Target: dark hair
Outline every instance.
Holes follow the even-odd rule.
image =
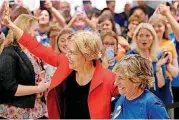
[[[87,4],[90,3],[91,5],[91,1],[89,0],[83,0],[83,4]]]
[[[112,2],[115,2],[115,0],[106,0],[106,4],[108,5]]]
[[[145,7],[141,6],[137,6],[132,8],[131,9],[129,13],[129,17],[137,10],[139,9],[143,11],[145,15],[148,15],[147,10],[146,11]]]
[[[99,22],[99,24],[107,20],[111,21],[112,25],[112,29],[116,34],[116,29],[114,19],[110,16],[106,15],[102,15],[104,16],[100,16],[98,24]]]
[[[166,6],[169,6],[170,8],[170,3],[168,2],[166,2]]]
[[[101,10],[101,14],[105,11],[110,11],[113,16],[113,12],[108,8],[105,8]]]
[[[41,11],[46,10],[48,12],[49,16],[49,22],[52,18],[52,15],[50,11],[51,10],[49,10],[45,8],[40,8]]]
[[[96,17],[96,18],[100,16],[100,12],[96,10],[93,10],[91,15],[90,18],[91,20],[92,17]]]

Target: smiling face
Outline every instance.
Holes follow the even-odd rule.
[[[64,54],[68,53],[67,52],[67,47],[68,41],[67,37],[70,35],[66,33],[67,34],[63,34],[59,37],[58,41],[57,45],[58,43],[58,48],[60,51],[61,52]]]
[[[112,70],[115,75],[115,82],[114,84],[118,87],[119,91],[119,94],[123,95],[127,97],[127,99],[131,99],[132,95],[134,98],[137,97],[144,89],[149,88],[153,86],[153,75],[152,64],[149,60],[145,58],[140,55],[136,54],[130,54],[120,59],[119,61]]]
[[[104,22],[100,23],[102,27],[102,30],[113,30],[113,27],[111,26],[113,26],[110,20],[105,20]]]
[[[86,68],[85,66],[90,66],[94,63],[92,62],[95,61],[99,58],[99,52],[101,51],[101,47],[102,45],[101,40],[98,34],[94,32],[84,31],[77,31],[69,36],[67,48],[67,57],[69,61],[69,65],[70,69],[73,69],[77,71],[82,69]]]
[[[77,44],[76,46],[75,42],[71,41],[69,41],[67,47],[67,57],[69,61],[69,68],[75,70],[77,70],[82,67],[85,63],[85,58],[84,57],[77,48]]]
[[[116,84],[119,90],[119,94],[126,96],[132,95],[130,94],[134,92],[132,91],[136,91],[136,89],[139,89],[137,84],[131,81],[130,78],[119,76],[116,75],[115,86]]]
[[[155,30],[157,34],[159,40],[161,40],[163,38],[165,30],[165,26],[162,22],[158,21],[159,22],[156,21],[155,23],[155,21],[151,23]]]
[[[149,30],[145,28],[141,28],[138,33],[137,36],[136,43],[139,48],[139,49],[143,50],[150,49],[154,40],[154,38],[152,34]]]

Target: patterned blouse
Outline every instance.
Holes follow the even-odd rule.
[[[44,93],[40,93],[36,94],[35,104],[34,108],[19,108],[17,107],[4,104],[0,104],[0,117],[6,118],[9,119],[33,119],[31,118],[35,119],[40,118],[44,116],[48,117],[47,112],[46,104],[45,103],[41,101],[41,99]],[[24,50],[24,52],[28,57],[32,64],[34,68],[35,74],[36,75],[35,78],[36,85],[38,85],[41,80],[44,79],[45,79],[45,71],[43,71],[41,66],[40,64],[40,60],[35,57],[26,50]]]

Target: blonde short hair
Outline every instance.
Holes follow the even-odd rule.
[[[116,77],[126,77],[134,83],[138,83],[139,84],[139,88],[143,89],[152,87],[153,85],[153,76],[152,63],[147,59],[137,54],[131,54],[122,58],[115,66],[112,71],[115,73]],[[118,79],[117,78],[115,82],[117,82]]]
[[[73,41],[77,46],[78,50],[79,50],[86,60],[90,61],[95,60],[97,60],[99,56],[99,54],[102,48],[102,43],[100,37],[96,34],[98,33],[87,31],[81,30],[83,31],[78,31],[73,34],[69,37],[69,41]]]
[[[162,23],[165,27],[165,31],[163,35],[164,40],[165,39],[169,39],[168,34],[167,21],[166,17],[160,14],[155,13],[150,17],[149,22],[151,24],[155,22],[156,23]]]
[[[152,34],[154,38],[154,40],[151,47],[149,51],[150,51],[150,60],[153,61],[157,61],[158,59],[157,58],[157,54],[158,42],[158,38],[156,33],[152,25],[148,23],[142,23],[138,25],[134,33],[133,38],[133,45],[134,49],[136,49],[139,53],[140,54],[141,53],[141,49],[139,49],[137,43],[136,44],[137,37],[139,32],[142,28],[145,29],[149,30]]]
[[[154,22],[163,23],[165,26],[167,22],[167,21],[166,17],[160,14],[155,13],[150,17],[149,22],[150,24]]]
[[[30,30],[29,28],[31,25],[31,23],[35,21],[38,22],[38,19],[37,18],[27,14],[20,14],[22,15],[18,16],[14,22],[15,25],[25,32],[28,32],[29,34]],[[0,54],[3,50],[3,49],[12,43],[13,43],[14,40],[16,40],[16,37],[11,29],[8,31],[8,34],[6,39],[2,44],[0,47]]]

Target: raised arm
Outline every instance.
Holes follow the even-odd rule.
[[[80,15],[77,11],[71,20],[68,24],[67,27],[71,28],[73,24],[76,19],[77,18],[81,18],[86,24],[87,25],[92,28],[93,31],[97,30],[96,29],[95,23],[94,25],[90,19],[89,19],[85,13],[80,13]]]
[[[163,4],[162,4],[157,8],[159,13],[165,16],[166,16],[166,17],[172,28],[173,32],[174,32],[178,42],[179,42],[179,31],[178,33],[179,29],[179,24],[172,15],[170,11],[170,8],[167,6]]]
[[[35,39],[29,34],[25,33],[24,32],[22,36],[18,41],[19,43],[25,47],[33,54],[37,57],[41,59],[47,63],[55,67],[56,67],[65,59],[67,58],[64,55],[60,54],[61,55],[56,54],[54,50],[50,47],[48,47],[44,46]]]
[[[92,22],[88,17],[86,14],[87,13],[83,13],[81,16],[81,18],[85,21],[88,26],[92,28],[93,31],[97,30],[96,29],[96,25],[93,23]]]
[[[57,55],[51,48],[43,46],[43,45],[36,40],[30,35],[26,33],[25,33],[19,28],[10,20],[9,13],[9,7],[7,2],[5,0],[5,4],[3,6],[3,21],[5,25],[7,25],[13,32],[15,36],[16,34],[17,41],[22,45],[28,49],[31,53],[43,60],[47,63],[53,66],[58,66],[62,60],[63,61],[65,58],[65,56],[61,55]]]
[[[58,22],[61,27],[65,27],[66,23],[65,19],[64,18],[59,11],[55,9],[52,5],[52,2],[49,0],[45,0],[45,4],[46,8],[50,9],[50,11],[54,14],[55,18],[59,21]]]
[[[158,83],[158,87],[161,88],[165,85],[165,79],[163,71],[162,66],[166,64],[168,59],[170,58],[167,57],[165,58],[163,58],[159,59],[159,60],[156,64],[156,75]]]

